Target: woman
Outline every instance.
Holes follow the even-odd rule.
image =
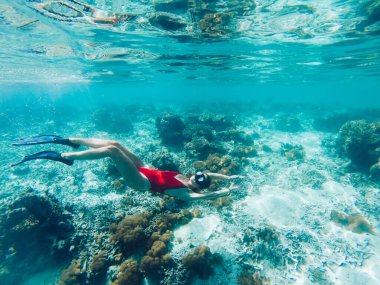
[[[11,145],[15,146],[52,143],[66,145],[77,149],[81,145],[91,147],[92,149],[81,151],[60,153],[53,151],[43,151],[29,156],[25,156],[23,160],[11,166],[14,166],[30,160],[39,159],[47,159],[61,162],[71,166],[75,160],[87,160],[98,159],[108,157],[112,159],[128,186],[139,191],[144,191],[148,190],[162,194],[165,194],[175,198],[187,201],[191,201],[203,199],[213,199],[224,196],[229,195],[231,189],[237,188],[233,184],[228,188],[209,193],[197,193],[202,189],[208,188],[211,184],[211,180],[229,180],[243,177],[235,175],[230,176],[214,173],[210,173],[204,174],[200,171],[189,178],[178,172],[168,171],[163,171],[147,168],[139,158],[127,148],[115,141],[92,138],[87,139],[81,138],[63,138],[59,136],[51,135],[42,135],[23,139]]]

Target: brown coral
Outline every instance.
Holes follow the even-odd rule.
[[[369,233],[374,235],[375,233],[374,229],[364,217],[359,214],[345,215],[347,214],[336,212],[338,211],[332,210],[330,218],[331,217],[332,221],[342,227],[346,227],[349,230],[355,233],[361,234],[365,233]]]
[[[219,254],[212,254],[209,248],[205,245],[201,245],[183,257],[182,262],[184,266],[189,272],[191,277],[198,276],[202,279],[208,279],[210,275],[212,275],[214,271],[213,267],[217,264],[221,263],[222,259]]]
[[[143,242],[147,239],[146,233],[145,235],[144,230],[149,224],[149,219],[152,215],[148,213],[149,214],[134,215],[128,216],[123,219],[120,223],[111,225],[110,230],[112,234],[111,236],[111,240],[120,244],[124,251],[129,252],[133,251]]]
[[[81,271],[82,260],[78,259],[79,260],[73,260],[69,267],[63,271],[60,278],[59,285],[78,285],[85,284],[85,273]]]
[[[140,271],[139,270],[138,264],[135,260],[128,259],[121,264],[119,271],[115,280],[111,282],[111,285],[137,285],[141,284],[142,279],[142,275]]]

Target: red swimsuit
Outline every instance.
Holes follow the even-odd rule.
[[[182,173],[170,171],[162,171],[154,169],[144,168],[146,167],[141,167],[137,169],[139,170],[139,172],[145,175],[149,181],[151,186],[149,190],[163,194],[164,194],[164,191],[168,189],[179,188],[186,188],[186,186],[181,182],[174,177],[177,175]]]

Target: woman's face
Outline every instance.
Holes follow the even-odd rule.
[[[190,183],[189,184],[190,188],[196,190],[200,190],[200,186],[199,185],[196,181],[195,179],[195,175],[192,175],[189,180]]]

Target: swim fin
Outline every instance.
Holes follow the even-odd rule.
[[[16,163],[11,165],[11,167],[18,165],[27,161],[38,159],[45,159],[57,161],[61,162],[68,165],[73,165],[74,161],[75,160],[71,160],[63,158],[60,153],[53,151],[43,151],[34,154],[25,156],[20,162]]]
[[[44,144],[51,143],[65,145],[75,148],[79,148],[79,144],[72,143],[69,139],[66,139],[62,137],[54,135],[37,135],[39,136],[35,136],[27,138],[20,139],[20,140],[14,143],[12,143],[12,146],[34,145],[39,144]]]

